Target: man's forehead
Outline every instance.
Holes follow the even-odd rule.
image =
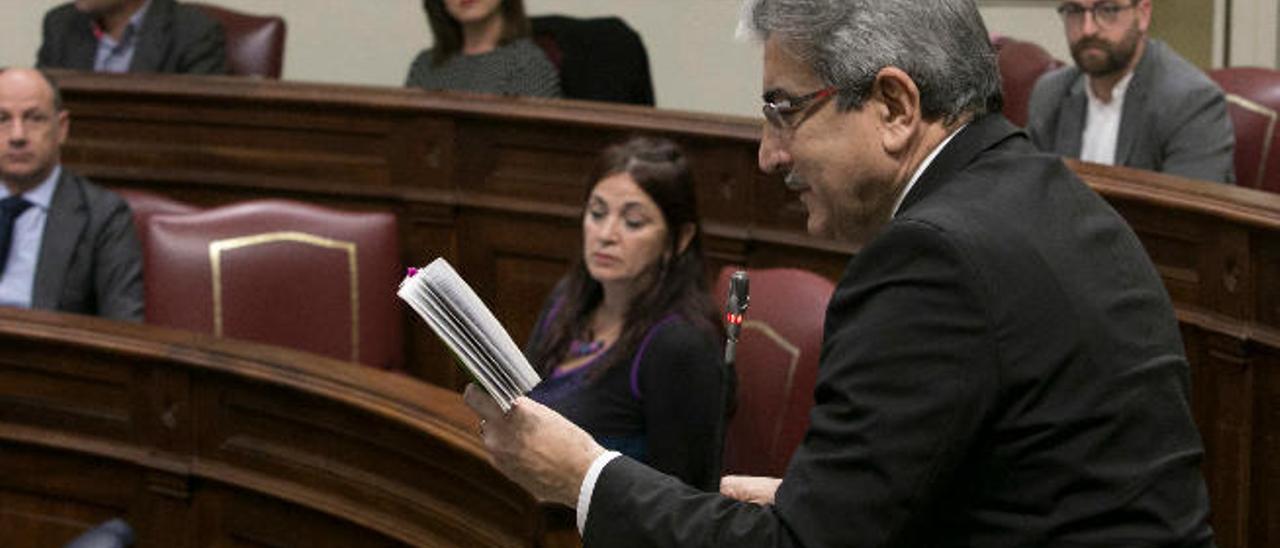
[[[806,88],[821,84],[821,80],[810,66],[793,53],[792,49],[780,40],[771,36],[765,43],[763,60],[763,91],[767,93],[776,90],[794,91],[795,88]]]
[[[49,87],[39,75],[7,71],[0,74],[0,101],[10,106],[52,106],[52,93]]]

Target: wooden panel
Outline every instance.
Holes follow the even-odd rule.
[[[802,267],[837,280],[856,248],[805,235],[805,209],[775,176],[761,175],[755,167],[759,120],[666,111],[632,106],[208,77],[190,78],[62,74],[63,91],[74,117],[66,162],[81,174],[110,185],[135,186],[205,205],[266,196],[292,198],[343,208],[390,211],[398,217],[405,264],[422,264],[438,255],[449,258],[522,343],[546,294],[580,250],[578,220],[584,186],[596,154],[606,144],[634,134],[667,136],[687,147],[694,170],[711,266]],[[1275,384],[1280,323],[1280,196],[1130,169],[1068,161],[1069,166],[1125,216],[1154,260],[1177,309],[1192,369],[1192,406],[1206,445],[1205,467],[1219,547],[1280,545],[1274,499],[1280,501]],[[116,379],[116,388],[78,388],[96,408],[40,414],[34,410],[68,405],[63,392],[44,393],[37,408],[0,382],[0,400],[13,415],[112,441],[137,430],[170,454],[192,453],[182,421],[193,411],[176,404],[195,384],[135,368],[131,373],[153,387],[131,406],[122,406],[120,386],[134,387],[134,377]],[[455,389],[463,380],[441,345],[407,314],[406,361],[410,375]],[[372,452],[366,438],[303,421],[295,438],[272,440],[274,450],[305,451],[327,432],[356,454]],[[375,496],[342,482],[378,473],[354,468],[344,475],[306,479],[354,498]],[[227,462],[255,470],[306,470],[302,463],[236,455]],[[0,361],[0,380],[35,382],[11,362]],[[268,413],[260,426],[280,426]],[[406,463],[393,459],[386,465],[396,470]],[[167,428],[166,412],[178,421]],[[259,434],[250,445],[266,443]]]
[[[4,381],[20,380],[26,391],[42,397],[18,398],[9,391],[0,401],[0,546],[55,546],[111,516],[128,519],[143,546],[267,545],[344,546],[357,545],[534,546],[544,534],[565,534],[542,526],[540,506],[490,466],[475,437],[475,420],[456,394],[395,374],[293,351],[148,326],[116,323],[95,318],[0,308],[0,360]],[[89,428],[120,399],[125,403],[107,436]],[[68,386],[85,395],[124,393],[125,397],[47,398]],[[54,418],[30,412],[31,402],[49,402],[38,409],[64,411]]]

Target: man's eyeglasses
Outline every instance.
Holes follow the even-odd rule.
[[[1091,13],[1096,26],[1109,26],[1116,22],[1123,11],[1134,8],[1137,4],[1122,5],[1111,2],[1102,2],[1088,8],[1076,3],[1070,2],[1060,5],[1056,10],[1067,26],[1076,27],[1083,25],[1086,13]]]
[[[788,97],[778,90],[770,91],[764,95],[762,111],[765,118],[775,129],[794,129],[798,124],[796,117],[810,105],[835,94],[838,89],[836,86],[830,86],[811,93],[796,97]]]

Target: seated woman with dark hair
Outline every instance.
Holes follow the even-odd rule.
[[[731,398],[731,381],[721,360],[719,316],[708,292],[693,184],[685,158],[675,143],[640,137],[606,149],[592,177],[583,218],[583,254],[548,299],[527,349],[531,363],[544,379],[529,395],[581,426],[600,443],[705,490],[717,490],[726,407]]]
[[[526,17],[522,0],[423,0],[423,6],[435,39],[434,47],[420,52],[411,64],[405,86],[437,90],[455,90],[526,96],[559,97],[561,93],[558,72],[542,51],[531,39],[530,23]]]

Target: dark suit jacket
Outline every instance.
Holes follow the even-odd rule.
[[[64,166],[51,201],[36,268],[32,299],[32,308],[87,314],[122,320],[139,321],[143,319],[143,286],[141,249],[127,204],[118,196],[72,173]]]
[[[622,456],[605,466],[594,491],[584,535],[586,546],[1028,547],[1061,546],[1209,546],[1208,501],[1200,467],[1203,449],[1188,407],[1188,368],[1170,300],[1140,243],[1123,219],[1055,157],[1036,153],[1026,136],[997,114],[972,122],[941,151],[907,196],[897,216],[850,263],[829,304],[811,425],[770,506],[758,506],[698,492]]]
[[[165,73],[226,74],[225,39],[221,25],[196,8],[179,4],[172,0],[152,0],[141,26],[135,53],[128,72],[137,73]],[[47,11],[43,25],[43,40],[37,56],[37,68],[63,68],[88,71],[93,71],[97,47],[92,18],[76,9],[73,3],[67,3]]]
[[[1115,164],[1217,182],[1234,183],[1234,133],[1223,92],[1200,70],[1183,59],[1159,40],[1148,40],[1144,53],[1136,67],[1123,104],[1115,158]],[[1028,132],[1033,142],[1042,150],[1074,158],[1080,158],[1087,107],[1086,78],[1075,66],[1066,66],[1042,76],[1035,85],[1029,104]]]

